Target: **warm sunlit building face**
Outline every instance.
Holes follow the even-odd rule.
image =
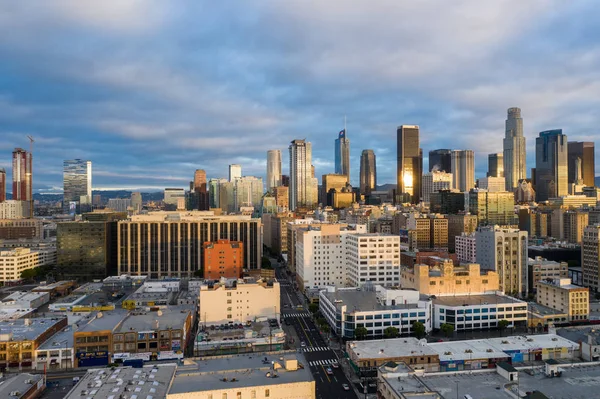
[[[407,171],[408,172],[404,172],[403,176],[403,180],[405,189],[406,192],[412,192],[413,184],[413,178],[412,173]]]

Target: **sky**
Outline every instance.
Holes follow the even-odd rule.
[[[507,107],[521,107],[527,141],[528,169],[534,166],[535,137],[542,130],[561,128],[571,141],[595,141],[600,123],[600,11],[596,1],[507,0],[487,1],[413,1],[263,0],[259,1],[139,0],[40,0],[24,1],[0,0],[0,167],[5,167],[10,182],[12,148],[29,146],[27,135],[34,136],[34,192],[62,193],[62,161],[77,158],[93,161],[93,189],[161,190],[165,187],[187,187],[195,169],[205,169],[209,178],[227,177],[229,163],[241,164],[245,175],[266,176],[266,150],[281,149],[284,175],[289,169],[288,145],[292,139],[306,139],[313,144],[313,161],[317,176],[333,172],[334,142],[347,117],[347,136],[351,142],[351,184],[358,185],[360,152],[372,148],[377,156],[378,184],[395,183],[396,127],[403,124],[419,124],[424,155],[434,148],[473,149],[476,155],[476,178],[486,175],[488,153],[501,152]]]

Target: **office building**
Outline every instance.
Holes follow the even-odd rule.
[[[586,288],[571,284],[571,279],[567,278],[554,278],[542,280],[537,283],[537,289],[536,302],[544,306],[551,308],[568,315],[568,322],[573,321],[588,320],[590,311],[589,296],[589,288]]]
[[[346,128],[339,132],[338,137],[335,141],[335,173],[338,174],[345,175],[350,182],[350,142],[347,136]]]
[[[268,150],[267,153],[267,191],[270,192],[275,188],[281,185],[281,163],[282,165],[281,156],[281,150]]]
[[[523,121],[520,108],[513,107],[508,109],[508,114],[505,125],[505,137],[503,141],[503,153],[504,175],[506,179],[506,191],[513,192],[520,180],[527,178],[526,167],[526,141],[523,132]]]
[[[422,201],[430,203],[430,194],[437,192],[440,190],[451,190],[453,183],[453,179],[452,175],[453,174],[435,170],[434,171],[424,174],[422,178]]]
[[[242,169],[241,165],[237,164],[230,164],[229,167],[229,182],[233,182],[237,179],[242,177]]]
[[[585,186],[590,187],[595,187],[595,146],[594,142],[568,142],[568,183],[576,183],[577,159],[579,158],[581,162],[581,177]]]
[[[236,215],[216,216],[210,211],[203,212],[151,212],[145,215],[133,215],[130,220],[119,221],[118,232],[118,274],[146,275],[154,279],[165,277],[190,277],[203,266],[203,243],[223,239],[243,242],[244,264],[248,269],[258,269],[261,263],[262,247],[261,220],[245,215]]]
[[[563,234],[560,240],[564,240],[569,243],[578,244],[582,243],[584,229],[589,223],[589,213],[575,210],[571,210],[564,212],[560,212],[563,210],[554,210],[552,217],[553,223],[555,218],[554,216],[559,213],[558,218],[562,217]],[[554,235],[554,228],[553,230],[553,237]]]
[[[377,186],[377,181],[376,158],[374,151],[370,149],[362,150],[360,164],[360,191],[361,195],[369,196],[371,192],[375,191]]]
[[[567,262],[561,262],[551,261],[536,255],[535,259],[528,259],[529,275],[529,288],[532,293],[537,289],[537,284],[538,282],[550,279],[563,279],[568,278],[568,266]]]
[[[39,219],[0,219],[0,240],[38,239],[43,239],[43,222]]]
[[[232,322],[237,323],[244,323],[264,317],[280,320],[280,283],[273,280],[256,280],[247,278],[243,280],[234,279],[230,280],[223,279],[218,282],[206,282],[200,286],[199,303],[199,320],[202,325],[221,324]]]
[[[279,255],[279,254],[288,253],[288,236],[287,238],[288,231],[288,227],[287,225],[289,221],[293,221],[295,218],[293,214],[284,212],[273,216],[271,219],[271,241],[272,245],[270,250]]]
[[[400,236],[388,234],[371,233],[369,234],[351,234],[346,237],[346,251],[345,256],[347,260],[347,270],[346,274],[348,285],[355,287],[360,287],[368,282],[385,286],[396,286],[400,285]]]
[[[221,278],[241,278],[244,266],[243,247],[243,243],[240,241],[219,240],[216,242],[206,242],[203,244],[204,248],[204,262],[203,273],[205,279],[219,280]]]
[[[289,210],[289,187],[285,186],[279,186],[275,188],[275,198],[279,213],[280,212],[285,212]]]
[[[566,195],[561,197],[551,198],[548,201],[549,206],[553,208],[559,208],[563,207],[568,208],[591,208],[596,206],[598,201],[595,197],[589,197],[585,195]]]
[[[492,270],[498,273],[500,278],[500,287],[506,293],[514,296],[521,295],[525,296],[528,292],[528,235],[526,231],[504,226],[491,226],[487,227],[482,227],[475,233],[476,239],[477,263],[481,264],[481,269]]]
[[[262,198],[264,191],[262,178],[251,176],[244,176],[235,179],[234,184],[234,206],[235,212],[240,212],[244,207],[248,207],[256,209],[260,209]]]
[[[429,172],[438,171],[442,172],[451,173],[451,158],[452,150],[448,149],[438,149],[429,152]]]
[[[478,224],[478,220],[476,215],[467,214],[461,213],[463,214],[449,214],[446,216],[448,220],[448,248],[451,252],[455,250],[455,237],[460,236],[464,233],[466,234],[470,234],[476,231]]]
[[[180,198],[185,198],[185,193],[184,189],[180,188],[165,188],[164,193],[164,202],[165,204],[177,206],[178,200]]]
[[[469,209],[470,213],[477,216],[480,225],[510,225],[515,224],[514,195],[512,192],[488,192],[487,190],[473,189],[469,193]]]
[[[416,232],[416,248],[422,251],[427,249],[438,250],[448,250],[448,220],[445,216],[437,214],[430,214],[428,215],[411,213],[407,221],[407,230]]]
[[[545,201],[549,199],[568,195],[568,151],[567,136],[562,133],[562,128],[553,130],[541,132],[536,140],[536,179],[535,183],[537,200],[538,202]]]
[[[461,192],[467,192],[475,186],[474,152],[471,150],[453,150],[451,154],[451,171],[453,178],[453,188]]]
[[[421,341],[412,337],[404,337],[402,338],[378,340],[350,341],[346,342],[346,351],[349,360],[353,368],[363,371],[371,370],[375,367],[379,367],[390,362],[399,363],[403,363],[410,366],[413,370],[422,370],[426,373],[439,371],[440,363],[440,357],[437,352],[430,348],[429,345],[423,345]]]
[[[321,196],[321,203],[325,206],[333,206],[333,194],[337,192],[342,192],[342,190],[346,188],[349,183],[347,176],[342,174],[326,174],[322,175]]]
[[[413,125],[402,125],[397,128],[397,196],[401,199],[400,202],[419,203],[422,190],[422,165],[423,161],[422,150],[419,145],[419,126]]]
[[[594,292],[598,292],[600,287],[600,224],[585,227],[584,232],[583,241],[581,249],[581,258],[582,270],[583,286],[588,287]]]
[[[12,189],[12,199],[16,201],[32,201],[32,154],[21,148],[17,148],[13,151],[12,166],[12,176],[13,180]]]
[[[106,207],[111,210],[117,212],[128,212],[128,210],[133,207],[132,206],[131,199],[117,198],[116,199],[112,198],[113,199],[109,199]]]
[[[457,214],[465,211],[466,194],[457,191],[447,190],[440,190],[436,192],[429,194],[430,200],[430,210],[432,213],[451,214]]]
[[[313,209],[316,207],[318,199],[318,181],[314,178],[312,162],[312,147],[311,143],[304,140],[293,140],[289,146],[290,162],[289,208],[293,211],[298,208]]]
[[[488,170],[486,176],[489,177],[504,177],[504,172],[503,153],[494,153],[488,155]],[[505,191],[506,189],[504,186],[501,191]]]
[[[74,160],[65,160],[63,163],[63,185],[64,189],[63,200],[63,207],[68,210],[70,202],[75,202],[79,204],[89,204],[92,200],[92,162],[75,158]],[[83,201],[81,197],[85,197]]]
[[[38,251],[27,248],[15,248],[13,249],[0,251],[0,280],[3,284],[20,282],[21,278],[21,274],[24,270],[33,269],[40,266],[55,264],[56,259],[56,249],[51,249]]]
[[[193,188],[194,196],[194,208],[202,211],[209,210],[210,205],[209,202],[209,194],[207,184],[207,179],[205,170],[197,169],[194,174]],[[185,194],[181,195],[177,194],[177,198],[185,197]],[[176,206],[178,200],[174,200]],[[165,192],[166,195],[166,189]]]
[[[473,232],[471,233],[463,233],[454,237],[455,247],[455,253],[459,262],[464,263],[476,263],[477,259],[476,255],[477,253],[477,249],[475,233]]]
[[[489,192],[505,192],[505,177],[484,177],[486,178],[481,178],[477,180],[479,189],[483,189]]]
[[[227,212],[227,209],[222,209],[221,207],[221,200],[220,196],[221,190],[221,185],[228,183],[228,180],[224,178],[219,178],[215,179],[210,179],[208,183],[209,201],[209,207],[212,208],[221,208],[224,213]]]
[[[9,200],[0,203],[0,219],[17,219],[28,218],[30,215],[31,201]]]
[[[131,205],[134,214],[140,213],[142,209],[142,196],[140,192],[132,192],[130,200],[131,201]]]
[[[5,201],[6,199],[6,172],[4,168],[0,168],[0,203]]]

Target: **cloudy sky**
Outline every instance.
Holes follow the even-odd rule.
[[[10,176],[11,151],[15,146],[28,147],[27,135],[34,135],[34,191],[62,192],[62,160],[76,158],[93,160],[94,189],[186,187],[196,168],[205,168],[209,177],[227,177],[227,164],[242,163],[244,174],[265,176],[267,149],[282,149],[285,174],[288,169],[287,146],[292,139],[305,138],[312,142],[317,175],[333,172],[333,143],[346,115],[351,148],[352,182],[357,183],[361,149],[374,148],[378,160],[378,183],[395,182],[395,130],[399,124],[420,124],[423,153],[436,148],[474,149],[478,176],[485,174],[487,152],[501,152],[507,107],[521,106],[527,139],[529,168],[534,165],[534,138],[540,130],[563,128],[570,140],[596,140],[600,124],[600,8],[595,1],[506,0],[486,1],[409,1],[265,0],[261,1],[43,0],[22,1],[0,0],[0,164]]]

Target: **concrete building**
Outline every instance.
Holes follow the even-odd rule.
[[[236,179],[234,182],[234,206],[235,212],[241,212],[243,207],[253,207],[255,210],[260,208],[264,191],[262,178],[251,176],[244,176]]]
[[[445,216],[437,214],[431,214],[427,215],[411,213],[407,221],[407,229],[416,231],[417,248],[421,250],[429,249],[438,250],[448,250],[448,220]]]
[[[119,198],[113,198],[109,199],[106,207],[116,212],[128,212],[129,208],[132,208],[132,204],[131,199]]]
[[[50,300],[50,294],[47,292],[37,292],[19,291],[15,291],[0,301],[0,307],[22,307],[36,309],[49,302]]]
[[[400,196],[402,202],[409,202],[415,204],[420,202],[420,198],[422,191],[421,186],[423,166],[423,155],[419,143],[419,126],[413,125],[402,125],[397,128],[397,196]]]
[[[584,229],[589,225],[589,215],[587,212],[575,211],[567,211],[563,213],[559,209],[559,214],[558,216],[563,218],[563,233],[560,239],[575,244],[581,244],[582,242]],[[554,221],[555,212],[553,214],[552,220]],[[554,237],[554,230],[553,235]]]
[[[448,220],[448,249],[451,251],[455,251],[455,237],[460,236],[464,233],[466,234],[470,234],[476,231],[478,224],[478,220],[476,215],[466,214],[450,214],[445,216]]]
[[[369,196],[372,192],[376,190],[377,184],[376,157],[374,151],[370,149],[362,150],[360,161],[360,194],[362,195]]]
[[[440,190],[451,190],[453,183],[453,174],[439,171],[433,171],[423,175],[422,180],[422,200],[425,202],[430,202],[430,194],[437,192]]]
[[[588,187],[595,187],[595,146],[594,142],[568,142],[568,183],[576,183],[577,159],[580,159],[583,184]]]
[[[489,177],[504,177],[503,153],[494,153],[488,155],[488,170],[486,176]],[[504,191],[507,189],[504,187],[499,191]]]
[[[313,209],[316,207],[318,198],[318,182],[314,177],[312,165],[312,144],[304,140],[293,140],[289,146],[290,162],[289,209],[293,211],[299,208]]]
[[[567,136],[562,133],[562,128],[553,130],[541,132],[536,140],[536,179],[535,183],[537,199],[538,202],[545,201],[549,199],[568,195],[568,151]]]
[[[453,178],[453,186],[452,188],[461,192],[466,192],[475,187],[475,177],[474,156],[474,152],[471,150],[453,150],[451,157],[451,171]]]
[[[269,192],[273,191],[276,187],[281,186],[281,150],[267,150],[267,191]]]
[[[598,291],[600,287],[600,225],[594,225],[592,226],[587,226],[584,230],[583,242],[581,249],[581,260],[582,270],[583,286],[588,287],[594,293]]]
[[[164,193],[164,200],[163,200],[165,204],[177,206],[178,200],[180,198],[185,198],[185,193],[184,189],[180,188],[165,188]]]
[[[377,368],[377,390],[378,398],[385,399],[444,399],[439,392],[430,391],[415,371],[404,363],[389,362]]]
[[[289,188],[285,186],[278,186],[275,190],[275,197],[277,206],[279,211],[282,212],[287,212],[289,209]]]
[[[578,343],[581,347],[581,356],[584,361],[591,362],[595,362],[600,361],[600,331],[594,326],[579,326],[577,327],[569,327],[557,329],[556,333],[560,336],[573,342]]]
[[[568,266],[567,262],[562,262],[550,261],[536,255],[535,259],[528,259],[529,277],[529,288],[532,293],[537,289],[537,283],[544,280],[557,278],[560,279],[568,278]]]
[[[469,192],[469,209],[470,213],[477,216],[480,225],[511,225],[515,222],[514,199],[513,192],[491,192],[481,189],[474,189]]]
[[[34,368],[38,371],[56,371],[72,369],[74,366],[74,361],[75,357],[73,333],[76,326],[69,325],[50,337],[37,348],[35,352],[35,359]]]
[[[478,188],[487,190],[489,192],[505,192],[505,177],[495,177],[489,176],[482,178],[478,179]]]
[[[55,264],[56,260],[56,251],[40,251],[32,250],[29,248],[16,248],[10,250],[0,251],[0,282],[5,283],[3,284],[17,282],[21,280],[21,274],[24,270],[33,269],[40,266]]]
[[[29,217],[30,213],[30,208],[31,204],[29,201],[11,200],[6,200],[0,203],[0,219],[20,219]]]
[[[508,227],[492,226],[480,228],[476,233],[477,261],[483,269],[496,271],[500,277],[500,286],[503,291],[507,293],[527,295],[528,291],[528,249],[527,232]]]
[[[515,203],[530,203],[536,201],[536,194],[531,179],[521,179],[518,183],[515,193]]]
[[[454,267],[452,260],[445,260],[441,265],[432,267],[427,265],[416,265],[411,268],[404,268],[402,271],[402,287],[416,290],[422,294],[432,296],[480,295],[488,293],[494,293],[499,290],[499,277],[496,272],[487,270],[482,271],[479,265],[472,263],[467,265]]]
[[[229,167],[229,182],[235,182],[235,180],[242,177],[242,166],[238,164],[230,164]]]
[[[321,203],[325,206],[329,206],[334,207],[333,200],[333,194],[337,192],[341,192],[349,183],[348,177],[343,174],[322,174],[321,195]]]
[[[519,180],[525,179],[527,175],[526,170],[526,142],[523,129],[523,121],[520,108],[514,107],[507,110],[507,118],[505,124],[505,137],[503,141],[503,155],[504,175],[506,179],[506,191],[513,192],[516,187]]]
[[[589,289],[571,284],[570,278],[556,278],[552,279],[548,278],[537,283],[537,290],[536,301],[542,305],[558,310],[560,312],[568,314],[568,321],[573,321],[588,320],[590,311],[589,300]]]
[[[240,241],[219,240],[216,242],[206,242],[203,244],[204,254],[204,261],[203,270],[205,279],[219,280],[221,278],[241,278],[244,266],[243,247],[243,243]]]
[[[452,150],[448,149],[439,149],[435,150],[429,151],[428,158],[429,156],[429,167],[428,171],[431,172],[436,171],[440,171],[450,173],[451,171],[451,158]]]
[[[411,337],[406,338],[386,339],[382,340],[350,341],[346,342],[346,350],[349,360],[357,370],[367,370],[379,367],[389,362],[401,363],[405,363],[415,370],[422,370],[426,373],[439,371],[440,356],[427,343]]]
[[[0,240],[31,239],[43,239],[43,221],[38,219],[0,219]]]
[[[133,208],[133,213],[136,214],[140,213],[142,209],[142,196],[140,192],[132,192],[130,199],[131,203],[131,207]]]
[[[243,323],[247,321],[253,321],[257,318],[274,318],[280,320],[280,282],[248,279],[242,280],[226,280],[216,283],[207,282],[200,287],[199,304],[199,321],[205,325],[226,323],[230,322]]]
[[[14,376],[10,376],[1,381],[0,390],[0,397],[14,399],[34,399],[41,396],[46,388],[46,376],[38,374],[21,373]]]
[[[400,283],[400,236],[394,235],[372,233],[370,234],[350,234],[346,236],[345,250],[345,254],[347,269],[346,274],[347,280],[347,284],[354,287],[360,287],[368,282],[386,286],[398,286]]]
[[[477,259],[477,249],[476,238],[475,233],[466,234],[465,232],[460,235],[455,237],[455,252],[457,256],[459,262],[472,263],[476,263]]]

